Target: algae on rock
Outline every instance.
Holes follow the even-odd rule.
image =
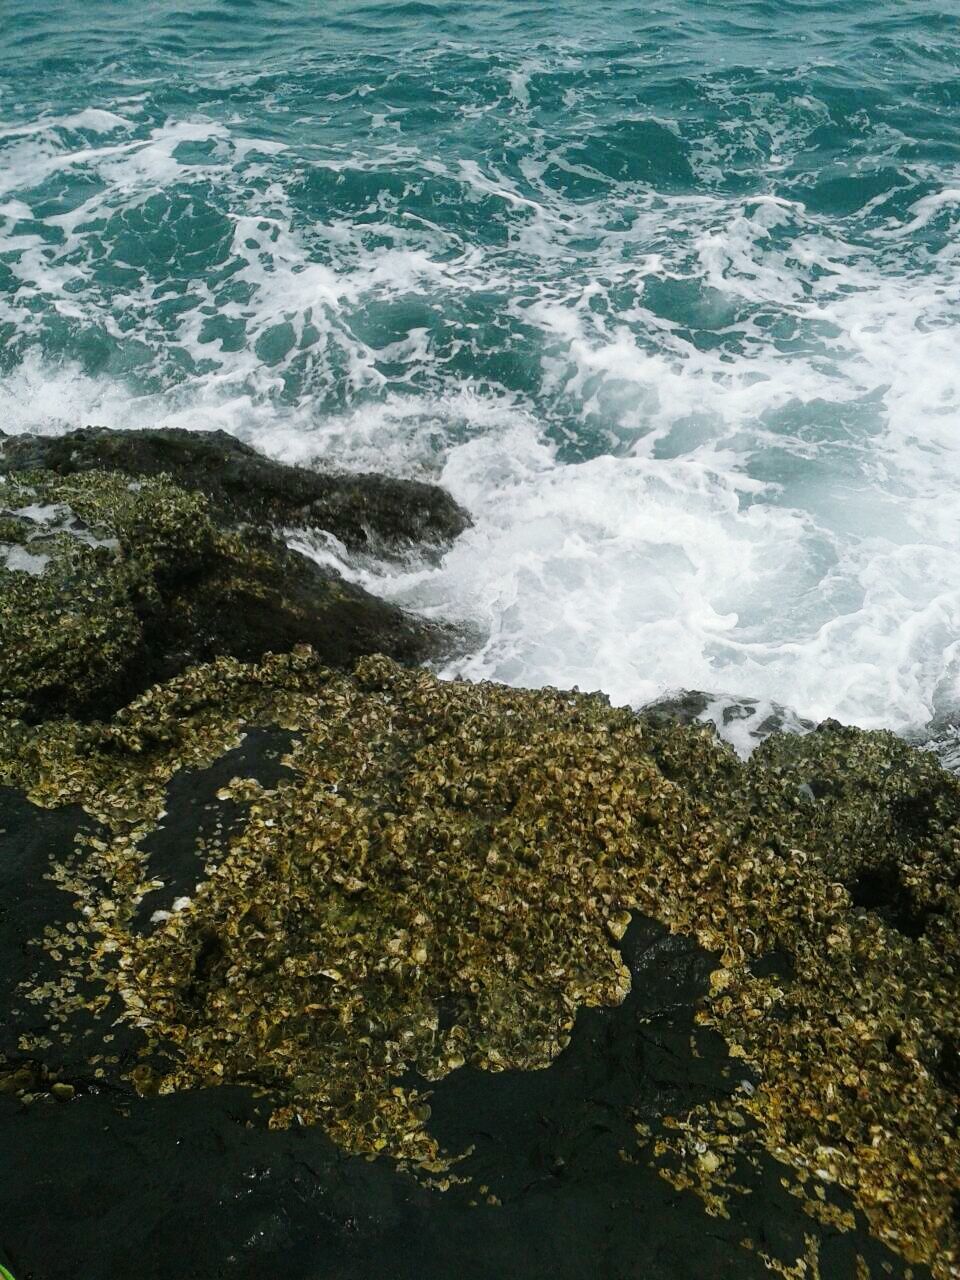
[[[385,652],[403,662],[422,662],[450,644],[450,635],[441,627],[410,616],[287,548],[279,538],[265,529],[224,527],[204,495],[181,488],[165,475],[131,480],[119,471],[85,471],[64,477],[49,471],[14,471],[0,482],[0,687],[8,709],[35,719],[62,714],[105,716],[153,683],[225,653],[248,661],[308,641],[330,665],[349,668],[364,652]]]
[[[99,471],[140,478],[164,475],[186,490],[204,493],[214,520],[229,527],[241,522],[273,527],[319,527],[333,534],[348,547],[387,555],[448,544],[470,525],[469,516],[444,489],[430,483],[367,473],[328,473],[276,462],[225,432],[164,428],[121,430],[85,427],[58,436],[0,435],[0,466],[10,474],[46,469],[62,477]]]
[[[143,1091],[169,1091],[226,1081],[256,1085],[272,1095],[274,1124],[317,1121],[346,1150],[385,1153],[446,1185],[458,1152],[443,1152],[430,1132],[429,1085],[466,1063],[491,1071],[546,1068],[565,1047],[579,1007],[620,1003],[630,980],[617,946],[632,912],[643,912],[696,939],[717,958],[700,1021],[717,1029],[749,1077],[728,1104],[677,1117],[649,1146],[650,1157],[719,1212],[735,1158],[758,1148],[780,1159],[807,1211],[841,1229],[850,1224],[822,1195],[828,1184],[847,1192],[881,1241],[946,1278],[957,1266],[959,972],[960,782],[888,734],[825,727],[803,739],[775,735],[744,765],[705,728],[650,724],[596,696],[439,681],[380,657],[363,659],[351,676],[330,671],[306,648],[250,666],[225,658],[151,689],[104,725],[0,723],[0,778],[43,806],[81,805],[91,820],[73,858],[55,872],[77,903],[82,952],[73,951],[50,1009],[53,1030],[62,1032],[85,1001],[81,979],[94,978],[143,1033],[143,1059],[132,1080]],[[204,869],[194,892],[143,921],[142,901],[156,886],[148,851],[175,772],[215,761],[253,727],[274,725],[292,733],[286,775],[273,785],[236,777],[220,795],[246,815],[232,835],[203,847]]]

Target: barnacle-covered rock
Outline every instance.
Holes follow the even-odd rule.
[[[229,526],[241,521],[268,526],[322,528],[352,548],[373,550],[380,554],[398,553],[413,546],[444,546],[468,527],[470,518],[444,490],[432,484],[366,473],[326,473],[275,462],[223,431],[203,432],[172,428],[121,430],[87,427],[57,436],[0,436],[0,469],[10,473],[48,469],[64,477],[92,471],[111,471],[131,477],[166,475],[184,489],[204,493],[214,519]]]
[[[620,945],[630,918],[643,914],[711,956],[702,992],[688,1007],[701,1033],[721,1035],[734,1076],[727,1087],[678,1111],[655,1110],[626,1159],[647,1161],[722,1218],[756,1167],[779,1161],[785,1190],[812,1222],[808,1256],[798,1274],[812,1274],[820,1241],[865,1223],[878,1240],[943,1280],[957,1269],[960,856],[960,782],[891,736],[825,726],[804,738],[775,735],[745,765],[705,727],[646,722],[596,696],[439,681],[381,657],[364,658],[350,676],[328,669],[306,648],[252,666],[225,658],[151,689],[104,725],[0,723],[0,780],[44,808],[84,813],[72,856],[59,856],[51,874],[77,906],[76,918],[42,938],[44,954],[64,959],[60,982],[46,978],[23,999],[48,1012],[44,1036],[23,1039],[20,1053],[41,1060],[98,999],[109,1002],[109,1036],[134,1035],[111,1076],[152,1097],[209,1085],[246,1084],[266,1092],[273,1126],[317,1123],[342,1149],[389,1157],[435,1185],[457,1186],[460,1156],[430,1112],[452,1077],[555,1070],[585,1010],[622,1007],[632,982]],[[193,874],[175,883],[156,855],[180,777],[216,768],[223,822],[178,825],[194,852]],[[270,767],[223,776],[253,730],[280,755]],[[748,1246],[767,1259],[767,1236]]]
[[[192,664],[225,654],[248,660],[307,641],[332,666],[349,667],[365,652],[386,652],[403,662],[419,662],[437,653],[451,639],[443,628],[412,617],[291,550],[267,529],[225,527],[205,495],[183,489],[164,475],[132,480],[119,471],[89,470],[63,477],[52,471],[15,471],[0,480],[0,692],[8,714],[15,712],[34,719],[61,714],[106,715],[155,681],[166,679]]]

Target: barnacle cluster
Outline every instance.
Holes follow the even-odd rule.
[[[210,557],[216,535],[202,496],[185,492],[163,477],[134,482],[118,474],[97,471],[66,479],[45,471],[16,473],[0,480],[0,684],[7,714],[61,701],[75,707],[118,684],[142,640],[143,616],[160,605],[160,589],[170,565],[183,575]]]
[[[706,1196],[728,1184],[738,1154],[760,1148],[784,1163],[806,1208],[841,1229],[851,1223],[823,1197],[830,1183],[850,1195],[877,1237],[943,1278],[958,1267],[960,982],[960,782],[890,735],[825,726],[806,737],[774,736],[746,765],[702,727],[650,723],[593,695],[443,681],[374,656],[347,675],[331,672],[304,648],[250,666],[225,658],[155,687],[104,724],[0,722],[0,781],[23,788],[37,805],[81,804],[90,819],[74,856],[54,871],[80,912],[59,987],[45,996],[56,1031],[65,1030],[92,977],[144,1034],[143,1060],[132,1079],[145,1092],[232,1081],[252,1084],[271,1094],[274,1124],[317,1122],[348,1151],[384,1153],[444,1183],[453,1154],[441,1151],[430,1130],[429,1085],[467,1062],[490,1071],[545,1068],[566,1046],[579,1006],[619,1004],[631,981],[617,945],[636,911],[694,937],[717,958],[699,1021],[718,1030],[752,1082],[728,1101],[673,1119],[672,1147],[687,1159],[687,1184]],[[255,726],[283,726],[292,736],[284,775],[273,785],[238,776],[219,794],[245,815],[231,834],[204,846],[196,890],[144,921],[141,901],[157,885],[146,847],[163,820],[168,784],[178,771],[210,765]]]
[[[268,526],[231,522],[229,510],[194,487],[184,488],[166,474],[132,477],[119,471],[85,470],[72,474],[23,469],[0,475],[0,692],[4,714],[37,720],[68,713],[83,718],[107,716],[145,689],[197,664],[226,654],[253,662],[271,648],[288,650],[298,643],[310,643],[333,667],[348,668],[365,652],[386,652],[402,661],[419,663],[453,643],[453,631],[411,616],[293,550]]]

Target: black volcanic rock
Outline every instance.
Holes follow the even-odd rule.
[[[450,644],[450,634],[375,599],[285,546],[280,531],[303,522],[378,552],[446,536],[458,518],[426,500],[407,511],[389,482],[326,491],[218,435],[195,447],[179,433],[81,433],[72,447],[19,438],[0,491],[0,1159],[0,1260],[21,1280],[282,1277],[286,1280],[487,1280],[697,1280],[784,1275],[950,1277],[957,1256],[958,976],[960,781],[893,737],[825,723],[806,735],[774,731],[745,763],[701,724],[706,697],[695,693],[637,716],[594,695],[440,681],[414,665]],[[729,714],[750,722],[767,708],[744,699]]]
[[[256,1280],[265,1275],[291,1280],[451,1280],[579,1280],[591,1274],[611,1280],[760,1280],[769,1274],[757,1251],[782,1259],[803,1258],[812,1223],[780,1183],[781,1167],[768,1157],[737,1172],[750,1194],[734,1198],[729,1218],[705,1218],[700,1200],[666,1183],[637,1149],[635,1126],[729,1094],[736,1081],[720,1038],[697,1030],[693,1016],[707,985],[711,957],[651,920],[638,919],[624,938],[623,951],[633,977],[633,992],[618,1010],[582,1010],[569,1047],[547,1071],[492,1073],[466,1068],[438,1083],[431,1099],[433,1126],[452,1150],[473,1151],[457,1168],[470,1181],[443,1193],[423,1186],[388,1162],[343,1155],[317,1127],[269,1130],[264,1106],[250,1090],[229,1087],[150,1097],[93,1080],[88,1069],[60,1067],[58,1080],[75,1082],[76,1097],[59,1102],[41,1081],[30,1103],[0,1095],[0,1145],[16,1176],[0,1186],[0,1249],[18,1280],[167,1280]],[[903,1278],[905,1265],[859,1228],[853,1232],[818,1231],[821,1275],[832,1280],[858,1280],[858,1254],[882,1275]]]
[[[805,738],[775,734],[746,766],[699,727],[652,726],[596,697],[447,683],[377,658],[340,677],[303,650],[249,669],[223,660],[154,689],[103,725],[1,723],[0,876],[0,1149],[17,1178],[0,1179],[0,1253],[19,1280],[210,1277],[577,1280],[591,1272],[610,1280],[761,1280],[769,1260],[836,1280],[909,1273],[878,1236],[876,1210],[831,1173],[830,1162],[883,1110],[888,1143],[950,1172],[949,1153],[933,1150],[956,1117],[955,1005],[924,998],[954,988],[949,958],[955,908],[938,900],[960,810],[960,784],[891,737],[825,725]],[[736,974],[695,936],[719,917],[733,940],[747,921],[763,934]],[[621,911],[630,878],[657,876],[647,911]],[[548,1021],[558,983],[568,992],[569,1035],[556,1042]],[[824,1087],[844,1114],[810,1117]],[[937,1243],[917,1234],[905,1248],[931,1260]],[[785,1098],[793,1151],[777,1142]],[[906,1222],[923,1191],[898,1203],[891,1205]],[[902,1102],[883,1092],[891,1076],[906,1082]],[[382,1114],[388,1152],[372,1158]],[[618,986],[599,989],[591,973],[608,973]],[[910,882],[926,849],[925,883]],[[742,871],[758,875],[737,900]]]

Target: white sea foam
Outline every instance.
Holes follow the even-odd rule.
[[[32,403],[19,398],[25,387],[9,384],[4,392],[21,406],[8,425],[59,430],[83,420],[122,425],[146,421],[231,430],[286,460],[434,475],[472,512],[475,523],[437,565],[392,566],[352,560],[332,541],[313,552],[367,587],[425,615],[461,620],[484,637],[476,650],[448,665],[444,674],[606,690],[616,702],[640,704],[676,688],[698,688],[789,703],[805,716],[910,730],[955,707],[960,671],[960,563],[953,550],[955,512],[936,515],[917,494],[862,493],[862,514],[836,506],[818,519],[796,506],[778,506],[775,492],[745,473],[741,455],[711,445],[673,459],[605,455],[575,464],[561,462],[527,408],[465,391],[429,402],[397,397],[336,418],[313,420],[304,408],[283,414],[238,398],[168,407],[158,398],[133,410],[123,387],[98,380],[35,373]],[[935,455],[926,484],[954,485]],[[724,731],[742,747],[750,742],[735,721]],[[43,394],[58,415],[43,418]],[[886,532],[859,533],[859,523]]]
[[[805,512],[755,502],[744,509],[743,499],[756,493],[729,455],[701,461],[601,457],[576,465],[560,465],[532,422],[521,417],[498,433],[489,431],[451,451],[440,480],[475,514],[476,522],[438,566],[416,566],[403,573],[366,566],[353,572],[364,585],[433,616],[455,617],[479,626],[487,636],[479,650],[449,665],[445,674],[606,690],[616,702],[638,704],[680,687],[739,692],[791,703],[813,719],[831,715],[868,726],[908,727],[921,724],[956,694],[960,629],[960,570],[951,551],[920,541],[898,545],[892,540],[847,538],[814,523]]]
[[[0,427],[57,432],[84,423],[224,428],[287,461],[439,478],[470,511],[475,523],[438,564],[384,565],[352,558],[332,540],[303,546],[377,592],[428,615],[462,620],[481,640],[444,674],[606,690],[616,702],[638,704],[682,687],[790,704],[801,714],[909,731],[960,706],[960,327],[960,251],[951,241],[911,259],[912,237],[957,216],[953,178],[879,226],[817,218],[798,199],[665,195],[636,184],[590,200],[566,198],[555,178],[598,181],[597,174],[548,143],[524,156],[513,174],[486,158],[423,156],[393,137],[371,155],[327,154],[310,162],[311,179],[336,186],[385,167],[413,186],[434,181],[501,216],[503,237],[475,242],[433,219],[429,205],[395,216],[396,193],[364,208],[364,217],[304,218],[292,198],[283,145],[246,136],[241,126],[195,118],[127,129],[125,117],[96,108],[24,129],[6,140],[0,239],[18,288],[0,298],[0,318],[35,340],[53,315],[123,345],[130,316],[145,354],[136,381],[44,361],[33,346],[0,386]],[[100,224],[119,210],[125,216],[179,187],[222,227],[223,258],[183,283],[162,262],[106,285],[98,273]],[[539,384],[537,394],[508,391],[494,379],[455,372],[460,352],[519,334]],[[61,171],[95,178],[71,209],[46,218],[59,243],[32,224],[31,191]],[[675,286],[695,292],[694,320],[671,321],[651,295]],[[535,66],[507,72],[511,118],[531,111],[530,78]],[[763,122],[782,156],[793,146],[786,118],[772,105]],[[492,329],[457,310],[470,299],[498,299]],[[370,323],[400,306],[416,315],[396,332]],[[212,320],[243,330],[239,343],[209,336]],[[704,146],[694,159],[703,173],[726,156]],[[738,720],[724,730],[745,750],[750,734]],[[161,322],[158,303],[183,296],[183,307]]]
[[[41,575],[49,562],[49,555],[34,553],[19,545],[8,546],[0,543],[0,558],[8,570],[26,573],[35,576]]]

